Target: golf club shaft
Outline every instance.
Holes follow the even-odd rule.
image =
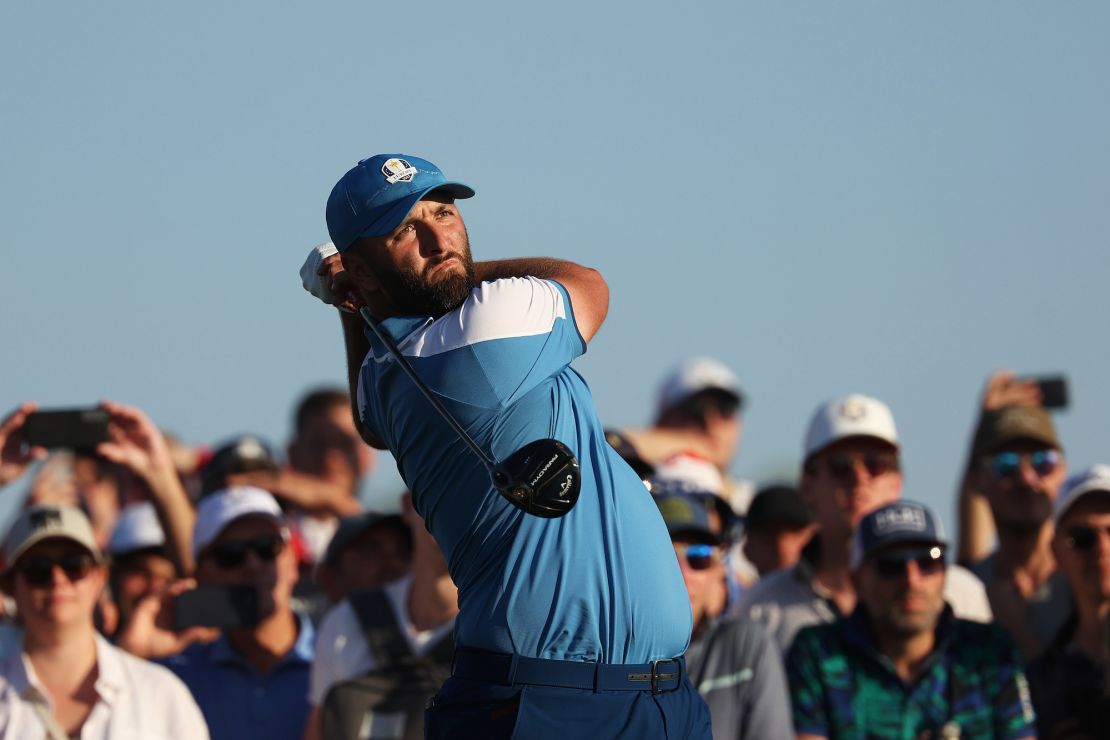
[[[417,388],[451,427],[465,444],[473,451],[489,472],[493,476],[496,464],[480,447],[444,406],[417,374],[389,335],[381,329],[371,315],[367,307],[363,306],[358,310],[365,322],[387,349],[405,373],[412,381]]]

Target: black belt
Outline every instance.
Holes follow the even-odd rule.
[[[513,654],[505,654],[465,649],[457,649],[451,675],[461,678],[503,685],[540,685],[597,691],[620,690],[648,691],[658,693],[677,689],[685,669],[684,657],[639,664],[612,664],[532,658]]]

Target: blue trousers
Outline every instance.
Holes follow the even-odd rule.
[[[711,722],[707,706],[684,675],[678,689],[654,694],[650,691],[594,691],[533,685],[503,686],[456,677],[449,678],[425,713],[425,740],[465,738],[535,740],[606,740],[620,738],[674,740],[712,740]]]

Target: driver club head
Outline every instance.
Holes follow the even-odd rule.
[[[569,448],[560,441],[553,439],[542,439],[528,443],[496,466],[492,476],[494,487],[511,503],[528,514],[545,518],[561,517],[571,510],[579,498],[581,483],[579,463]]]

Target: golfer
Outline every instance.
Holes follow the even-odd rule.
[[[337,306],[348,289],[363,303],[451,414],[494,460],[503,460],[534,439],[553,438],[570,447],[581,467],[581,497],[567,515],[551,519],[528,515],[497,493],[483,464],[435,411],[356,313],[342,312],[356,420],[368,443],[390,450],[421,514],[446,558],[459,595],[455,668],[426,715],[426,737],[595,737],[710,738],[708,710],[686,678],[683,657],[691,631],[690,606],[665,525],[641,481],[607,444],[587,383],[569,364],[583,352],[607,315],[608,287],[597,271],[548,257],[473,263],[465,224],[455,201],[475,195],[469,186],[448,180],[434,164],[413,156],[389,153],[362,160],[339,180],[327,201],[327,223],[333,244],[314,249],[301,273],[309,291]],[[542,217],[550,203],[526,217]]]

